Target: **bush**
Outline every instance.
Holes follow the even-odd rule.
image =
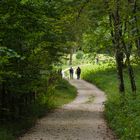
[[[14,140],[14,137],[10,134],[8,133],[10,132],[5,131],[7,130],[1,129],[0,130],[0,140]]]
[[[76,55],[77,60],[78,59],[82,59],[84,55],[85,54],[81,51],[78,51]]]

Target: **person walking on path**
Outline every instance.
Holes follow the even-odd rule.
[[[72,67],[69,69],[70,77],[70,79],[73,79],[73,73],[74,71]]]
[[[78,79],[80,79],[81,70],[79,66],[76,70],[77,78]]]

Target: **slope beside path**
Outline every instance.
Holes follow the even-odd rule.
[[[108,128],[104,119],[104,117],[103,112],[104,108],[103,104],[106,99],[106,98],[103,92],[93,85],[83,80],[70,80],[70,83],[76,87],[78,91],[78,95],[76,99],[72,102],[69,104],[65,105],[61,108],[55,110],[42,119],[39,120],[34,128],[33,128],[26,134],[22,137],[18,139],[20,140],[117,140],[114,135],[112,131]]]

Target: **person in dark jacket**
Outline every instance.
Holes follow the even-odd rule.
[[[69,69],[70,77],[70,79],[73,79],[73,73],[74,71],[72,67]]]
[[[80,79],[81,70],[79,66],[76,70],[77,78],[78,79]]]

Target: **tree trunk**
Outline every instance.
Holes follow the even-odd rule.
[[[70,53],[69,65],[72,65],[72,61],[73,53],[73,48],[71,48]]]
[[[137,0],[134,0],[134,6],[133,11],[135,22],[135,26],[137,34],[138,36],[140,32],[138,26],[138,22],[136,14],[137,14]],[[139,57],[140,55],[140,38],[139,36],[136,40],[136,45],[138,52]]]
[[[1,100],[1,114],[0,114],[2,119],[4,119],[4,115],[5,101],[6,92],[5,89],[5,82],[2,82],[2,87]]]
[[[116,54],[116,59],[117,67],[117,71],[119,82],[119,91],[122,93],[126,92],[125,91],[124,83],[123,72],[123,53],[117,51]]]
[[[128,47],[126,46],[124,41],[122,37],[122,43],[125,51],[126,57],[126,62],[128,70],[129,77],[131,85],[132,92],[135,94],[136,94],[136,87],[134,75],[133,69],[131,65],[130,58],[131,48],[133,47]],[[131,44],[130,44],[131,46],[133,45]]]
[[[130,66],[130,62],[129,57],[127,61],[128,63],[128,68],[129,76],[131,84],[131,88],[133,93],[136,94],[136,86],[135,81],[134,74],[131,64]]]
[[[120,17],[119,13],[120,1],[118,0],[115,1],[116,7],[114,14],[114,38],[115,46],[116,58],[117,70],[119,82],[119,89],[120,93],[124,94],[125,90],[124,84],[123,71],[123,49],[121,44],[120,29],[121,28],[120,24],[121,26],[120,21]]]

